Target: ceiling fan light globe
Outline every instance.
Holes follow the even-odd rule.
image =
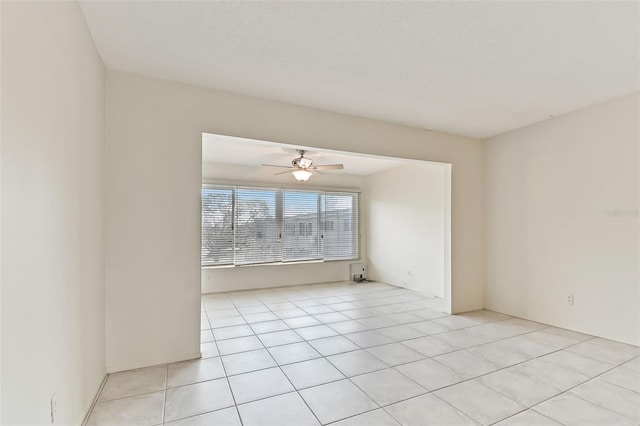
[[[293,170],[292,173],[296,180],[303,182],[308,180],[311,176],[312,174],[313,173],[307,170]]]

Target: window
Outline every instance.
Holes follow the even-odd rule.
[[[202,185],[202,244],[201,257],[202,265],[236,265],[313,260],[343,260],[359,258],[358,194],[347,192],[330,192],[222,186],[218,185]]]
[[[325,221],[327,228],[323,239],[324,259],[330,260],[355,259],[359,257],[358,223],[358,193],[351,193],[325,192],[323,198],[323,210]],[[333,224],[334,222],[339,225],[334,228]],[[331,232],[329,232],[329,223],[331,223]]]
[[[320,194],[316,191],[305,191],[283,190],[283,217],[285,232],[283,238],[283,261],[317,260],[322,258],[321,243],[321,239],[317,232],[319,215],[319,202]],[[292,224],[299,229],[297,235],[287,232],[287,231]],[[315,222],[316,226],[312,226]]]
[[[280,236],[276,209],[279,193],[278,189],[250,188],[239,187],[235,189],[234,264],[267,263],[281,260],[280,245]]]
[[[232,187],[212,186],[202,187],[201,196],[202,228],[201,261],[203,265],[206,264],[212,265],[233,263],[234,259],[233,216],[233,191]]]

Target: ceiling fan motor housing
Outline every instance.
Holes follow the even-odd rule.
[[[301,168],[305,169],[310,167],[312,164],[312,160],[302,156],[293,160],[292,161],[292,165],[297,168]]]

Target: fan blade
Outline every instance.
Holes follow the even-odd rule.
[[[314,169],[319,170],[335,170],[344,169],[344,168],[343,164],[334,164],[332,165],[319,165],[314,167]]]
[[[278,172],[280,173],[276,173],[273,175],[279,175],[287,173],[289,173],[292,171],[290,170],[286,170],[288,171]]]
[[[284,168],[290,169],[293,167],[289,166],[272,165],[266,164],[262,164],[261,166],[265,167],[269,167]]]

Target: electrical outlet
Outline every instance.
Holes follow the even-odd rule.
[[[574,305],[574,295],[572,294],[565,294],[565,302],[570,305]]]
[[[50,401],[50,414],[51,424],[55,424],[55,421],[57,416],[58,406],[57,407],[58,402],[57,397],[58,399],[57,393],[55,393],[51,396]]]

